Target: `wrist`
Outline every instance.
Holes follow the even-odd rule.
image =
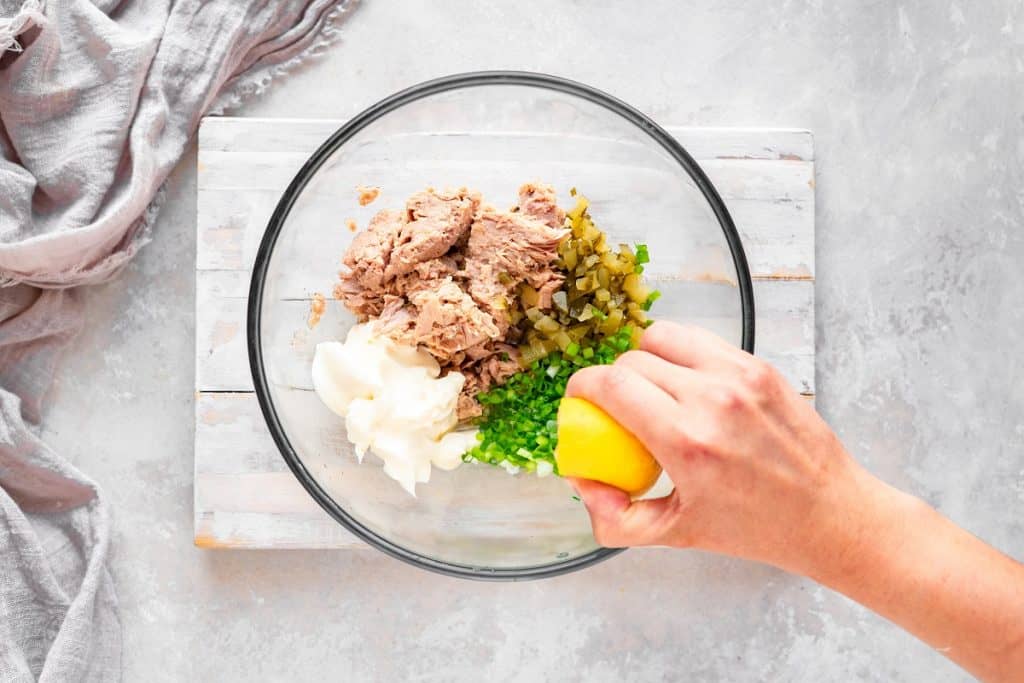
[[[817,519],[822,520],[821,525],[810,536],[812,546],[806,554],[805,562],[797,571],[822,584],[848,594],[860,584],[881,572],[887,562],[899,556],[912,528],[922,528],[915,521],[931,509],[922,501],[879,480],[850,459],[846,475],[827,489],[820,498]]]

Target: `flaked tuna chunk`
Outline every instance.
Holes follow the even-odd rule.
[[[552,265],[557,258],[557,245],[569,232],[564,229],[551,227],[545,223],[521,213],[503,212],[490,207],[483,207],[478,212],[471,229],[466,251],[465,277],[468,282],[468,289],[473,298],[498,321],[507,319],[508,295],[524,281],[537,288],[550,284],[553,274]]]
[[[357,318],[360,322],[381,315],[385,305],[385,297],[402,297],[434,285],[435,281],[453,276],[460,271],[459,260],[449,256],[439,258],[416,264],[412,271],[393,280],[381,282],[379,269],[366,268],[374,262],[367,263],[362,269],[340,274],[340,281],[334,289],[334,296],[341,301]],[[367,273],[361,280],[356,274],[360,272]],[[363,282],[368,282],[372,286],[364,286]]]
[[[463,389],[458,398],[457,405],[457,418],[460,422],[473,419],[482,415],[483,411],[482,405],[474,398],[479,391],[471,382],[468,375],[464,384]]]
[[[491,317],[479,307],[473,299],[450,278],[432,282],[432,287],[422,289],[409,295],[407,305],[402,305],[400,298],[392,305],[384,308],[378,321],[378,329],[400,343],[423,347],[443,365],[474,347],[480,346],[501,336]]]
[[[507,379],[518,372],[522,369],[519,363],[517,352],[515,353],[498,353],[491,356],[481,363],[481,375],[484,379],[488,388],[495,384],[502,384]]]
[[[519,211],[526,215],[539,220],[553,228],[562,228],[565,220],[565,211],[557,205],[557,198],[554,188],[548,185],[532,183],[526,183],[519,188],[519,200],[518,207]]]
[[[472,260],[491,264],[497,272],[505,274],[509,280],[521,282],[550,269],[550,265],[557,259],[557,245],[568,234],[568,230],[561,228],[552,228],[543,222],[520,213],[501,212],[491,207],[484,207],[478,212],[471,228],[467,249],[467,263]]]
[[[402,333],[415,324],[416,311],[412,306],[408,305],[407,300],[403,297],[391,295],[386,295],[381,299],[382,307],[375,323],[375,330],[379,333],[394,337]]]
[[[429,260],[415,265],[412,271],[403,275],[388,283],[390,291],[397,295],[408,295],[418,291],[436,286],[437,281],[455,276],[460,270],[458,260],[451,256],[445,256]]]
[[[399,211],[383,210],[375,215],[365,230],[357,233],[343,257],[343,263],[350,268],[350,272],[341,279],[355,282],[365,289],[373,290],[381,288],[393,249],[404,225],[403,213]]]
[[[537,306],[542,310],[546,310],[551,308],[553,303],[553,296],[561,287],[564,282],[564,276],[559,273],[553,272],[548,272],[546,281],[538,285],[536,278],[532,284],[536,289],[538,293],[538,301]]]
[[[465,236],[471,225],[473,216],[479,204],[479,195],[463,190],[439,192],[429,189],[415,194],[407,201],[405,221],[395,242],[385,273],[387,280],[412,272],[417,264],[443,256]]]
[[[467,364],[458,369],[467,378],[457,405],[458,420],[462,421],[481,415],[483,410],[476,398],[478,393],[489,390],[492,386],[502,384],[510,377],[521,370],[518,360],[518,351],[512,346],[500,343],[490,344],[487,356],[471,364]]]
[[[404,221],[402,212],[384,210],[375,215],[365,230],[357,233],[342,259],[348,270],[339,274],[340,280],[333,293],[361,321],[379,315],[384,306],[383,295],[389,292],[385,282],[385,272],[391,253]]]
[[[359,322],[364,322],[369,319],[380,315],[384,307],[384,302],[379,290],[367,290],[343,272],[340,282],[334,287],[333,294],[336,299],[340,300],[347,309],[353,313]]]
[[[475,259],[467,258],[463,275],[468,293],[483,309],[489,313],[503,336],[510,326],[510,318],[508,308],[509,296],[512,289],[511,280],[501,277],[501,273],[491,264],[482,259]]]

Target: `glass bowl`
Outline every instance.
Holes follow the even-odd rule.
[[[750,276],[738,234],[722,200],[702,170],[675,139],[638,110],[594,88],[552,76],[515,72],[480,72],[441,78],[406,89],[367,109],[337,130],[306,162],[278,202],[257,253],[249,296],[248,315],[249,356],[256,392],[269,429],[287,464],[311,496],[336,520],[365,542],[418,567],[462,577],[511,580],[549,576],[585,567],[621,551],[596,545],[585,510],[565,481],[555,476],[510,475],[500,468],[469,463],[449,472],[436,470],[413,498],[383,473],[380,461],[370,455],[359,465],[346,438],[343,420],[325,409],[311,389],[310,367],[316,342],[342,338],[355,321],[339,302],[330,299],[321,323],[310,331],[306,324],[312,292],[331,292],[342,254],[354,235],[345,225],[350,218],[365,226],[376,210],[402,206],[406,197],[426,187],[471,187],[498,206],[515,204],[519,184],[533,179],[554,185],[563,206],[570,205],[569,189],[575,187],[591,200],[591,214],[613,243],[647,243],[652,258],[644,274],[663,294],[651,312],[655,318],[690,322],[707,327],[752,352],[754,315]],[[366,208],[358,203],[356,186],[379,186],[382,196]]]

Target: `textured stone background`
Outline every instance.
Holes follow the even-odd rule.
[[[665,124],[802,126],[817,134],[819,408],[857,456],[884,479],[923,496],[960,524],[1019,558],[1024,556],[1024,372],[1018,347],[1024,322],[1024,7],[1020,0],[883,2],[836,1],[610,2],[368,2],[351,17],[339,46],[236,114],[344,118],[394,90],[437,75],[486,67],[548,71],[585,81],[630,101]],[[835,594],[763,566],[693,552],[633,551],[598,567],[554,580],[516,585],[479,584],[429,575],[372,552],[208,552],[191,546],[193,291],[195,184],[194,152],[177,169],[152,243],[119,282],[90,292],[90,328],[71,355],[58,382],[44,435],[102,484],[117,510],[113,569],[123,606],[126,680],[296,680],[312,678],[402,680],[962,681],[967,677],[926,646]]]

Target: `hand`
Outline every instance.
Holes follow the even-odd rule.
[[[573,480],[589,512],[596,539],[605,546],[660,545],[700,548],[765,562],[810,577],[841,592],[898,623],[985,681],[1020,681],[1024,675],[1024,566],[973,537],[919,500],[876,480],[853,460],[808,402],[793,391],[770,365],[699,329],[658,322],[645,331],[638,350],[625,353],[613,365],[586,368],[573,375],[566,394],[583,397],[601,407],[645,444],[676,485],[672,494],[660,499],[633,501],[622,491],[593,481]]]
[[[841,562],[846,555],[855,555],[863,537],[874,532],[867,521],[846,513],[867,497],[897,494],[862,471],[813,408],[768,363],[732,346],[708,331],[659,321],[644,332],[639,349],[625,353],[611,366],[594,366],[575,373],[568,386],[567,395],[584,397],[602,408],[646,445],[676,486],[666,498],[631,502],[626,493],[594,481],[573,481],[589,511],[596,540],[606,546],[664,545],[699,548],[762,561],[805,574],[820,572],[820,561]]]

